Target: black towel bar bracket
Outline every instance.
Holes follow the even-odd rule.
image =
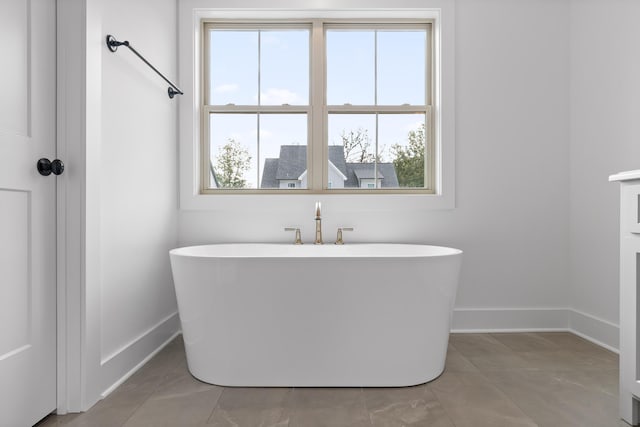
[[[125,46],[130,50],[147,65],[169,84],[168,91],[167,91],[169,98],[173,99],[175,95],[183,95],[183,92],[173,83],[168,79],[157,69],[149,62],[138,52],[130,45],[129,41],[117,41],[114,36],[110,35],[106,35],[106,42],[108,49],[112,52],[116,52],[119,46]]]

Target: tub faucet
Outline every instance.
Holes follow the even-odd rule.
[[[295,237],[294,244],[297,245],[302,245],[303,243],[301,239],[301,235],[300,228],[296,227],[285,227],[284,230],[287,231],[295,231]]]
[[[321,215],[321,204],[320,202],[316,202],[315,211],[315,219],[316,227],[314,244],[323,244],[322,236]]]
[[[354,231],[354,227],[339,227],[337,230],[337,234],[335,244],[338,245],[342,245],[344,244],[343,237],[343,231]]]

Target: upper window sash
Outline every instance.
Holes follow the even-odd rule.
[[[332,31],[339,32],[374,32],[373,60],[374,76],[374,95],[373,102],[365,103],[332,103],[328,98],[328,76],[330,71],[327,66],[327,58],[329,54],[325,51],[324,83],[325,105],[331,111],[349,110],[365,112],[374,110],[366,106],[375,106],[380,112],[384,109],[389,112],[402,111],[413,111],[417,109],[426,111],[427,107],[432,106],[433,65],[432,61],[433,43],[432,20],[396,20],[392,22],[386,21],[374,21],[370,22],[362,21],[337,22],[330,21],[323,24],[323,33],[324,49],[327,49],[328,40],[327,33]],[[424,84],[424,95],[423,102],[417,103],[385,103],[380,97],[378,91],[380,61],[379,54],[379,34],[386,32],[398,33],[405,32],[417,32],[415,31],[425,32],[425,39],[423,55],[424,59],[424,71],[421,84]]]
[[[258,42],[257,49],[257,54],[256,73],[255,77],[257,85],[257,97],[256,102],[248,103],[214,103],[212,99],[211,40],[212,32],[220,31],[241,32],[257,32],[259,37],[272,31],[280,31],[305,30],[309,32],[307,51],[309,60],[307,68],[311,69],[312,53],[311,35],[312,25],[307,22],[294,23],[272,22],[263,22],[257,21],[251,22],[240,22],[236,23],[225,21],[223,22],[203,22],[203,61],[202,65],[203,69],[202,74],[204,80],[202,97],[203,105],[214,106],[264,106],[269,105],[274,106],[274,104],[267,104],[260,102],[262,97],[261,88],[262,82],[260,72],[262,43]],[[311,99],[311,76],[309,72],[307,83],[306,94],[307,103],[296,103],[293,105],[310,105]]]

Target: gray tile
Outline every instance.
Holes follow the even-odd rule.
[[[513,351],[501,343],[489,334],[450,334],[450,342],[452,346],[464,356],[468,358],[473,357],[477,357],[492,356],[498,354],[513,354]]]
[[[482,374],[474,373],[444,373],[441,377],[429,384],[429,388],[433,391],[456,427],[469,427],[488,426],[497,427],[536,426],[535,422],[529,417],[512,401],[502,392],[488,381]]]
[[[357,388],[298,388],[293,390],[282,419],[289,419],[289,427],[332,427],[351,426],[355,427],[372,426],[364,402],[364,397],[361,389]]]
[[[128,427],[147,426],[151,427],[172,426],[199,426],[205,424],[214,409],[223,389],[218,386],[204,383],[183,372],[172,372],[158,386],[156,390],[135,412],[124,425]]]
[[[131,377],[98,404],[110,406],[116,406],[122,404],[130,404],[138,406],[148,399],[156,390],[159,385],[165,380],[165,375],[158,374],[154,375],[140,374],[142,375],[135,375]]]
[[[494,333],[490,336],[510,349],[515,352],[529,352],[555,350],[562,349],[559,345],[541,335],[534,333]]]
[[[587,354],[602,359],[607,359],[617,363],[618,359],[618,355],[589,341],[569,332],[540,332],[534,334],[554,343],[559,346],[559,348],[581,354]]]
[[[521,352],[517,354],[520,359],[524,360],[525,366],[532,369],[570,371],[571,370],[613,370],[618,368],[618,363],[614,358],[604,357],[600,354],[592,352],[578,352],[566,350],[556,350],[554,351],[530,352]]]
[[[220,390],[215,389],[190,394],[167,397],[152,397],[136,410],[134,414],[124,425],[127,427],[139,427],[143,426],[147,427],[199,426],[204,425],[211,414],[220,395]]]
[[[174,371],[168,374],[158,386],[151,397],[154,399],[180,397],[190,395],[194,393],[216,391],[221,394],[224,388],[219,386],[210,384],[200,381],[192,376],[186,371]]]
[[[162,375],[145,373],[143,369],[131,377],[104,399],[95,404],[90,411],[79,414],[72,420],[65,424],[71,427],[114,427],[123,425],[136,411],[155,391],[164,378]]]
[[[593,427],[614,426],[619,421],[618,412],[617,398],[598,385],[595,378],[589,377],[588,372],[583,375],[574,375],[565,372],[525,371],[504,371],[487,373],[487,378],[507,395],[529,416],[541,427],[554,427],[559,426],[574,427]]]
[[[293,389],[281,388],[233,388],[229,387],[224,389],[216,407],[208,421],[212,426],[226,426],[233,427],[237,426],[284,427],[288,425],[288,418],[284,417],[286,403]]]
[[[80,414],[68,423],[63,425],[66,427],[118,427],[123,425],[135,412],[139,408],[140,404],[128,404],[124,403],[112,404],[103,400],[92,407],[91,410]]]
[[[418,426],[433,427],[532,426],[625,426],[617,417],[618,372],[618,356],[570,333],[489,334],[451,334],[444,375],[427,384],[413,387],[372,389],[346,388],[225,388],[203,383],[193,378],[188,372],[182,339],[178,337],[110,395],[85,413],[49,417],[37,427],[199,426],[293,426]]]
[[[312,409],[329,407],[350,406],[363,402],[363,393],[361,388],[294,388],[290,398],[287,404],[303,409]]]
[[[50,415],[38,423],[33,427],[55,427],[64,426],[71,422],[71,421],[76,418],[81,414],[74,414],[58,415],[54,414]]]
[[[489,334],[452,334],[450,340],[452,347],[457,351],[479,371],[485,371],[509,369],[525,369],[530,368],[531,364],[521,358],[518,354]]]
[[[362,389],[372,425],[378,427],[416,427],[420,426],[439,427],[455,427],[432,391],[424,385],[420,386],[397,388],[368,388]]]
[[[54,414],[55,415],[50,415],[39,422],[32,427],[55,427],[63,425],[62,422],[62,417],[59,418],[59,417]]]
[[[617,355],[571,334],[562,333],[526,334],[458,334],[452,335],[451,341],[454,348],[482,372],[509,370],[566,370],[581,369],[608,370],[617,368],[618,364]]]
[[[593,369],[587,370],[582,370],[578,369],[576,370],[555,373],[558,377],[568,382],[572,382],[582,386],[616,398],[619,396],[619,369],[606,370],[608,369],[598,370]]]
[[[181,343],[182,341],[176,338],[150,360],[144,366],[144,367],[134,374],[129,380],[133,382],[143,381],[148,378],[161,377],[172,371],[173,371],[184,363],[185,359],[184,347]]]
[[[450,345],[448,349],[446,358],[445,367],[445,372],[478,372],[478,369],[465,357],[451,345]]]
[[[511,353],[498,353],[490,355],[466,356],[469,361],[481,372],[491,371],[532,369],[536,369],[536,363],[530,360],[525,359],[518,354],[513,352]]]

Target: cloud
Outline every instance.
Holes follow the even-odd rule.
[[[273,132],[266,129],[260,129],[260,138],[263,139],[268,139],[272,137],[273,137],[274,133]],[[254,138],[257,136],[258,132],[259,131],[255,130],[251,132],[252,138],[256,139]]]
[[[260,137],[263,138],[271,138],[274,134],[274,133],[270,131],[265,129],[261,129],[260,132]]]
[[[290,105],[298,104],[298,105],[303,103],[302,98],[298,94],[287,89],[270,88],[265,91],[267,92],[261,92],[261,105],[273,105],[292,104]]]
[[[215,93],[222,93],[235,92],[240,87],[236,84],[234,83],[231,83],[227,84],[223,84],[215,87],[214,90]]]
[[[419,129],[420,127],[424,125],[424,121],[417,121],[417,122],[410,124],[405,125],[404,128],[404,129],[407,133],[411,131],[415,131]]]

